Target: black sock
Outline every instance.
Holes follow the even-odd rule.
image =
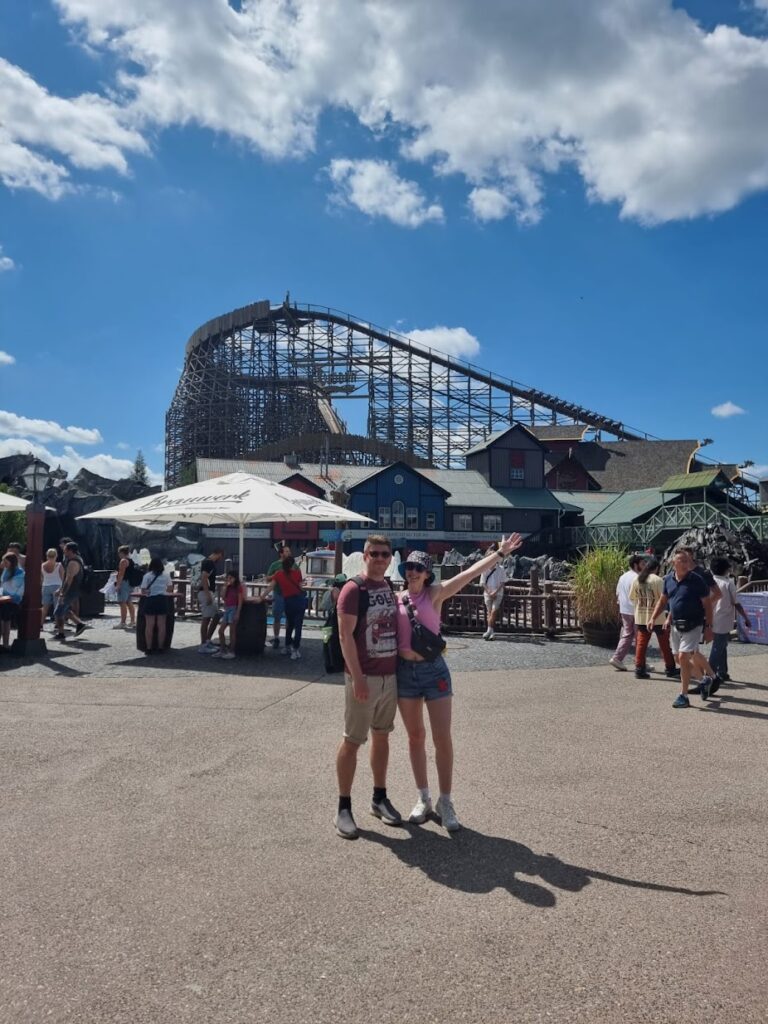
[[[338,808],[339,812],[346,810],[351,813],[351,796],[340,796],[339,799]]]
[[[386,799],[387,794],[386,787],[373,787],[373,802],[380,802]]]

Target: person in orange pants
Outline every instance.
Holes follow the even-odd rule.
[[[678,679],[681,670],[676,666],[669,640],[669,633],[662,628],[666,614],[662,612],[652,624],[649,620],[654,607],[663,590],[663,579],[655,572],[659,567],[659,561],[655,557],[648,559],[630,588],[630,600],[634,603],[636,632],[635,677],[639,679],[646,679],[650,678],[646,665],[646,653],[652,634],[656,634],[665,664],[665,676]]]

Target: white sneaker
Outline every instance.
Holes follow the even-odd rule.
[[[488,640],[492,634],[492,630],[489,628],[483,633],[482,638],[484,640]]]
[[[300,660],[301,657],[299,649],[292,649],[290,655],[291,660]]]
[[[450,832],[460,830],[460,825],[452,801],[442,796],[439,797],[435,806],[435,814],[439,817],[444,828]]]
[[[212,653],[211,657],[214,658],[221,658],[225,656],[225,651],[221,649],[219,649],[219,650],[213,653]]]
[[[236,657],[235,653],[229,650],[228,650],[220,655],[223,660],[230,660]]]
[[[626,666],[620,661],[619,661],[614,657],[609,658],[609,664],[613,667],[618,671],[626,671]]]
[[[486,639],[489,641],[493,641],[495,638],[495,631],[492,629],[488,629]]]
[[[218,651],[219,649],[218,645],[212,644],[207,642],[202,644],[198,648],[198,653],[205,654],[210,654]]]
[[[425,822],[430,814],[434,812],[431,798],[424,799],[420,794],[414,807],[409,816],[409,822],[415,824],[421,824]]]

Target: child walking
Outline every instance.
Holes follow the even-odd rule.
[[[646,561],[630,588],[629,597],[634,606],[634,616],[636,631],[635,677],[639,679],[646,679],[650,678],[646,665],[646,653],[652,634],[656,634],[665,664],[665,675],[670,678],[678,678],[680,673],[671,650],[668,633],[662,628],[667,614],[660,614],[653,623],[648,620],[663,590],[663,579],[656,574],[660,562],[654,557]]]
[[[237,628],[246,591],[238,573],[231,571],[225,576],[224,609],[219,629],[220,650],[211,656],[215,658],[230,659],[235,659],[235,652]],[[225,636],[227,628],[229,629],[229,649],[225,643]]]

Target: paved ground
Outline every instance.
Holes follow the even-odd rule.
[[[574,645],[454,640],[450,659],[455,668],[456,801],[465,829],[450,838],[435,824],[391,830],[365,813],[371,774],[363,763],[355,786],[355,809],[364,833],[358,842],[343,842],[333,834],[333,751],[338,738],[342,697],[337,678],[321,674],[317,634],[308,637],[305,660],[295,664],[271,653],[260,660],[216,663],[193,654],[194,625],[185,624],[177,637],[188,649],[152,660],[136,654],[133,638],[99,627],[40,666],[0,660],[1,769],[0,1021],[93,1024],[244,1024],[248,1022],[652,1022],[749,1024],[768,1021],[766,854],[768,814],[768,653],[755,648],[733,652],[732,682],[709,705],[673,712],[674,686],[662,678],[640,683],[605,666],[605,653]],[[404,811],[414,799],[402,729],[393,738],[390,795]]]

